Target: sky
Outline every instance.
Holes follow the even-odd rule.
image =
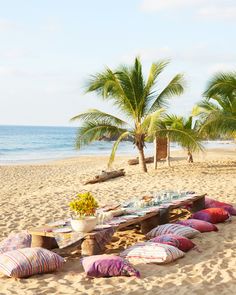
[[[171,63],[160,78],[160,90],[176,73],[184,73],[186,82],[186,89],[183,96],[171,99],[169,112],[188,116],[194,104],[200,100],[209,79],[218,71],[232,71],[236,69],[236,0],[85,0],[0,0],[0,125],[34,125],[57,126],[73,126],[68,120],[73,116],[90,108],[94,108],[120,115],[114,107],[93,94],[84,94],[85,84],[90,75],[103,70],[105,66],[115,68],[122,63],[131,64],[137,54],[141,58],[144,71],[147,75],[151,63],[164,58],[171,58]]]

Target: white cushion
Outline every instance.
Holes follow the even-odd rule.
[[[184,252],[173,246],[165,244],[149,242],[145,242],[147,243],[139,243],[124,250],[120,255],[126,259],[129,260],[134,263],[155,263],[162,264],[169,263],[175,260],[184,256]]]

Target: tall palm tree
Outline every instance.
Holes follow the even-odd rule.
[[[167,106],[168,99],[176,95],[180,95],[184,91],[183,80],[183,75],[179,74],[175,75],[165,88],[161,91],[157,91],[157,81],[160,75],[168,64],[168,60],[161,60],[152,64],[149,73],[147,80],[143,77],[142,65],[139,58],[136,57],[133,66],[121,65],[115,71],[107,68],[102,72],[91,76],[86,88],[87,92],[94,92],[104,99],[112,102],[118,109],[127,118],[127,122],[112,115],[96,109],[90,110],[76,116],[71,120],[82,120],[82,126],[78,131],[76,143],[77,149],[83,145],[99,139],[103,136],[110,138],[114,136],[118,136],[117,140],[114,144],[110,158],[109,165],[113,162],[118,145],[120,141],[131,135],[135,145],[139,152],[139,162],[144,172],[147,172],[144,153],[145,140],[148,135],[148,130],[151,123],[161,116],[162,108]]]
[[[198,131],[199,127],[199,121],[195,120],[194,122],[192,115],[186,118],[180,116],[174,115],[170,115],[166,114],[164,118],[158,121],[156,125],[153,129],[155,136],[167,137],[167,163],[170,167],[170,145],[171,141],[177,142],[180,146],[187,150],[188,156],[188,161],[191,162],[193,161],[192,153],[195,151],[203,150],[203,147],[201,143],[201,137]]]
[[[203,122],[201,131],[206,135],[210,137],[216,137],[220,135],[225,135],[234,136],[236,132],[236,72],[231,72],[227,73],[219,73],[214,76],[209,82],[207,86],[207,90],[203,93],[205,98],[198,104],[198,113]]]

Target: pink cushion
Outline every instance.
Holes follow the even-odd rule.
[[[214,231],[218,231],[218,228],[213,224],[209,222],[201,220],[195,219],[187,219],[189,220],[184,220],[178,221],[175,223],[180,224],[186,226],[188,226],[197,230],[201,232],[207,232]]]
[[[95,256],[91,256],[83,258],[82,259],[82,263],[85,273],[90,277],[103,277],[124,276],[133,276],[140,277],[140,273],[132,266],[126,261],[122,258],[118,256],[112,255],[93,255]]]
[[[222,208],[209,208],[197,212],[192,215],[193,220],[194,219],[198,219],[206,221],[214,224],[217,223],[223,222],[229,219],[230,215],[227,211]]]
[[[19,233],[13,233],[11,234],[5,239],[1,242],[0,243],[0,254],[10,251],[18,249],[31,247],[31,239],[32,241],[31,235],[26,232],[23,232]]]
[[[235,208],[230,204],[222,202],[209,198],[205,198],[205,208],[222,208],[229,212],[230,215],[236,215],[236,208]]]
[[[189,238],[194,238],[196,235],[200,233],[200,232],[190,227],[185,226],[178,224],[173,224],[170,223],[166,224],[160,225],[153,229],[149,232],[146,235],[148,239],[150,239],[160,235],[169,234],[174,234],[179,236],[183,236]]]
[[[158,236],[150,240],[150,242],[160,243],[163,244],[167,244],[175,247],[181,250],[182,251],[186,252],[190,250],[195,247],[195,244],[189,239],[182,236],[175,235],[171,234],[168,234],[164,235]]]

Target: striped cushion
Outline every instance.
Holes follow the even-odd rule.
[[[194,229],[190,227],[177,224],[165,224],[156,227],[146,234],[147,238],[149,238],[150,239],[160,235],[168,234],[172,234],[180,236],[183,236],[187,238],[193,238],[199,233],[200,233],[199,231]]]
[[[18,234],[13,233],[8,236],[9,237],[5,239],[1,242],[0,243],[0,254],[10,251],[23,248],[31,247],[31,235],[26,232],[22,232],[20,233],[16,233]]]
[[[19,278],[28,277],[35,274],[45,273],[54,271],[58,269],[63,266],[64,259],[55,253],[45,249],[41,248],[26,248],[22,249],[10,251],[0,255],[0,273],[10,277]]]
[[[184,252],[173,246],[159,243],[147,242],[145,243],[139,243],[135,245],[128,248],[120,254],[121,256],[130,261],[134,263],[155,263],[162,264],[169,263],[175,260],[184,256]]]

